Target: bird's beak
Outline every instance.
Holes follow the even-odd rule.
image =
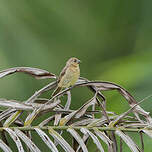
[[[81,62],[82,61],[78,60],[77,63],[80,64]]]

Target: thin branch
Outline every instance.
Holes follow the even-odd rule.
[[[120,136],[120,152],[122,152],[122,148],[123,144],[122,138]]]
[[[21,130],[24,131],[34,131],[35,128],[40,128],[42,130],[48,130],[50,128],[57,130],[67,130],[69,128],[77,130],[80,130],[81,128],[85,128],[89,130],[92,130],[97,129],[101,131],[115,131],[118,129],[115,127],[98,127],[82,126],[42,126],[44,127],[36,126],[26,126],[22,127],[9,127],[9,128],[14,130],[15,129]],[[146,128],[139,128],[141,129],[133,128],[123,128],[119,127],[119,130],[126,132],[137,132],[137,133],[144,129]],[[3,131],[5,128],[6,127],[0,127],[0,131]],[[149,129],[149,131],[152,131],[152,129]]]
[[[9,144],[6,137],[5,130],[2,130],[0,134],[3,141],[6,145],[10,145]],[[3,125],[0,121],[0,127],[4,126]]]
[[[140,132],[139,136],[140,135],[141,142],[142,152],[144,152],[144,141],[143,136],[143,132]]]
[[[113,125],[114,127],[117,123],[121,122],[119,121],[121,120],[131,112],[135,109],[133,108],[137,108],[135,107],[137,106],[143,102],[147,99],[151,97],[152,97],[152,95],[150,95],[146,97],[139,102],[133,105],[130,109],[123,113],[114,120],[110,125],[111,127]]]

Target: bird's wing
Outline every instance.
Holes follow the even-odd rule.
[[[65,66],[62,70],[58,78],[58,83],[59,83],[61,79],[64,75],[66,72],[68,66]]]

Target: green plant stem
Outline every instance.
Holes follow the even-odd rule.
[[[57,130],[65,130],[69,128],[75,129],[76,130],[80,130],[81,128],[85,128],[90,130],[95,129],[97,129],[101,131],[116,131],[114,130],[119,129],[115,127],[96,127],[80,126],[75,126],[77,127],[69,126],[46,126],[42,127],[36,126],[25,126],[23,127],[8,127],[13,130],[16,129],[18,129],[24,131],[31,131],[35,129],[33,128],[40,128],[42,130],[48,130],[50,128]],[[135,128],[119,128],[120,129],[119,130],[127,132],[139,132],[143,129],[146,129],[144,128],[137,129]],[[3,131],[5,127],[0,127],[0,131]],[[149,130],[151,130],[150,128]]]

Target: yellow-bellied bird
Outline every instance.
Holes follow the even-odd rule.
[[[74,57],[71,58],[67,61],[66,65],[61,72],[57,81],[57,87],[55,91],[53,92],[52,96],[54,96],[58,93],[64,88],[67,88],[74,85],[79,78],[80,76],[80,67],[79,69],[80,60]]]

